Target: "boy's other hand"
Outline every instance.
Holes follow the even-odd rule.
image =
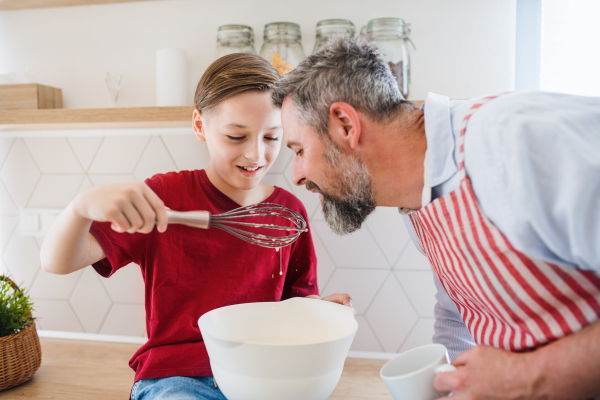
[[[345,293],[336,293],[323,298],[319,296],[315,295],[310,295],[306,297],[310,298],[321,299],[321,300],[328,301],[347,306],[352,308],[356,315],[356,312],[353,307],[352,302],[352,298],[349,294]]]
[[[352,298],[349,294],[343,293],[336,293],[323,298],[321,300],[328,301],[352,307]]]
[[[128,182],[97,187],[87,190],[76,197],[73,204],[74,210],[81,217],[100,222],[111,222],[111,228],[118,232],[139,233],[148,233],[152,231],[155,223],[159,232],[165,232],[168,220],[164,203],[144,182]]]

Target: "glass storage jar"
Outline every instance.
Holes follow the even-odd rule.
[[[279,73],[282,76],[289,72],[301,61],[306,57],[301,43],[301,36],[300,27],[298,24],[287,22],[273,22],[265,25],[264,32],[264,42],[260,52],[260,56],[267,60]]]
[[[314,54],[321,50],[329,39],[333,37],[340,36],[354,38],[355,32],[355,26],[351,21],[343,19],[329,19],[320,21],[317,23],[316,32],[316,42],[312,54]]]
[[[223,25],[218,28],[217,37],[217,46],[215,52],[215,60],[226,55],[236,53],[245,53],[256,54],[254,46],[254,33],[251,27],[243,25]]]
[[[378,47],[384,54],[384,59],[387,61],[392,73],[396,77],[401,93],[407,99],[410,91],[410,76],[411,72],[410,63],[410,56],[407,42],[410,42],[414,49],[414,45],[410,39],[410,25],[400,18],[381,18],[369,21],[366,27],[366,33],[373,37]]]

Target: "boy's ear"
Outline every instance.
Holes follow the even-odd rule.
[[[205,132],[205,126],[202,114],[199,110],[195,109],[194,108],[193,117],[193,129],[197,138],[201,141],[206,141]]]

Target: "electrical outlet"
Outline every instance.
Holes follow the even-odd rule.
[[[24,233],[28,232],[31,233],[37,233],[40,229],[40,218],[39,214],[35,213],[28,212],[22,214],[20,221],[21,232]]]
[[[43,237],[62,210],[58,209],[22,209],[20,212],[20,219],[19,230],[21,236],[26,236]]]

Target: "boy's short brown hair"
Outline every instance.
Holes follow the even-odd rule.
[[[213,62],[202,75],[197,87],[194,98],[195,107],[201,112],[209,111],[228,98],[243,92],[253,90],[262,91],[272,89],[273,85],[280,77],[275,68],[262,58],[256,55],[245,53],[234,53],[220,58]]]

